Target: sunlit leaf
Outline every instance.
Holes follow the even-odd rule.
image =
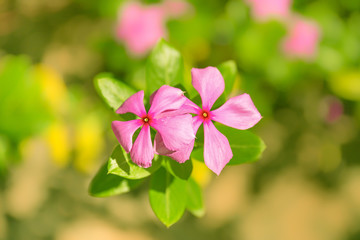
[[[166,160],[165,163],[168,171],[175,176],[185,180],[189,178],[192,172],[193,166],[192,167],[192,162],[191,160],[187,160],[187,161],[183,163],[179,163],[176,161],[168,157],[163,157],[167,159]]]
[[[183,180],[179,178],[175,177],[171,174],[164,168],[160,168],[157,172],[153,174],[151,180],[150,185],[149,196],[150,204],[155,214],[160,220],[164,224],[168,227],[175,223],[180,219],[183,214],[185,210],[186,204],[187,199],[186,192],[187,181]]]
[[[153,50],[147,61],[146,68],[146,77],[147,93],[150,94],[159,88],[163,85],[168,85],[173,86],[183,83],[183,74],[184,68],[183,59],[180,53],[176,49],[172,47],[164,40],[160,40],[156,46]]]
[[[236,78],[237,72],[237,68],[236,64],[233,60],[229,60],[229,61],[224,62],[217,66],[223,77],[225,82],[225,88],[224,93],[227,98],[231,92]]]
[[[108,174],[107,168],[107,164],[104,164],[99,170],[95,176],[92,180],[89,187],[89,194],[95,197],[106,197],[120,194],[128,192],[134,189],[140,185],[144,180],[131,180],[112,174]]]
[[[203,199],[202,190],[201,188],[196,182],[193,178],[189,178],[187,182],[187,201],[186,208],[194,215],[198,217],[202,217],[203,216],[205,212]]]
[[[216,128],[223,134],[226,136],[229,141],[233,153],[233,157],[227,165],[234,165],[253,162],[258,160],[266,147],[264,143],[261,138],[249,131],[245,130],[237,130],[220,124],[216,124]],[[204,161],[203,154],[204,149],[203,148],[203,143],[199,143],[200,148],[194,149],[191,155],[192,158],[199,161]]]
[[[114,150],[108,162],[108,172],[128,179],[139,179],[147,177],[157,170],[161,165],[161,158],[155,157],[152,162],[152,166],[148,168],[144,168],[139,166],[132,162],[129,154],[125,152],[125,151],[119,144]]]
[[[135,90],[123,82],[117,80],[113,78],[112,78],[110,74],[101,74],[96,77],[94,81],[95,87],[98,93],[106,103],[107,105],[111,107],[114,111],[117,110],[126,99],[135,93]]]

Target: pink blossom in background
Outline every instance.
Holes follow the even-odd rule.
[[[165,116],[166,111],[173,111],[179,109],[184,103],[187,100],[180,89],[164,85],[153,94],[151,102],[151,107],[147,113],[143,103],[144,97],[144,91],[140,91],[131,96],[117,109],[116,113],[120,114],[133,113],[141,119],[126,121],[112,121],[112,129],[121,146],[130,154],[132,161],[138,165],[146,168],[151,166],[155,151],[152,142],[150,132],[150,127],[153,127],[162,138],[164,146],[171,151],[175,151],[183,148],[190,144],[195,138],[192,126],[192,119],[190,114],[184,114],[173,116]],[[140,132],[133,145],[132,139],[135,131],[141,127]]]
[[[160,4],[144,5],[140,3],[136,2],[127,3],[127,4],[123,6],[119,16],[118,24],[116,28],[116,35],[118,39],[124,43],[129,53],[134,56],[141,57],[150,51],[156,44],[160,38],[166,38],[167,32],[165,24],[167,19],[173,17],[178,17],[184,14],[190,7],[188,3],[180,0],[167,0]]]
[[[144,6],[136,2],[132,2],[124,6],[121,12],[116,32],[118,39],[123,42],[130,53],[135,56],[141,56],[147,53],[157,42],[161,38],[167,35],[166,29],[164,24],[165,18],[162,8],[156,5],[152,6]]]
[[[317,52],[318,43],[320,38],[320,31],[318,26],[314,21],[307,20],[300,18],[295,18],[294,22],[289,24],[289,29],[287,35],[283,41],[282,48],[284,52],[287,56],[292,57],[301,58],[310,60],[310,59],[314,58]]]
[[[242,130],[250,128],[256,124],[262,118],[248,94],[244,94],[231,98],[215,111],[211,109],[216,100],[221,96],[224,91],[225,85],[223,77],[217,68],[213,67],[209,67],[202,69],[193,68],[191,72],[192,76],[192,83],[194,87],[200,94],[202,101],[202,108],[198,107],[195,103],[187,99],[186,103],[181,107],[180,112],[185,112],[195,114],[193,118],[193,126],[195,135],[202,123],[204,127],[204,162],[210,169],[218,175],[233,156],[228,139],[222,133],[217,130],[212,121],[216,121],[231,127]],[[182,162],[189,157],[194,146],[194,140],[186,147],[178,151],[168,151],[163,140],[159,134],[155,138],[156,149],[160,154],[169,156],[178,161]]]
[[[283,19],[281,20],[287,19],[290,15],[291,9],[291,0],[247,0],[247,1],[250,5],[253,17],[257,20],[260,21],[266,21],[272,19]]]

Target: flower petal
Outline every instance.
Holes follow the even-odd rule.
[[[172,151],[167,148],[166,147],[160,134],[158,132],[155,137],[154,145],[155,145],[156,152],[160,155],[162,155],[170,157],[180,163],[184,163],[185,161],[189,159],[194,146],[195,139],[190,142],[191,143],[187,145],[180,149],[176,151]],[[198,117],[193,117],[193,126],[195,136],[197,134],[196,133],[202,122],[202,120]]]
[[[146,115],[146,112],[143,101],[144,99],[144,92],[143,90],[134,94],[127,99],[116,111],[116,113],[121,114],[129,113],[129,112],[134,114],[140,117],[142,117]]]
[[[156,119],[156,115],[166,111],[179,109],[184,103],[186,101],[186,97],[183,95],[183,91],[177,88],[172,87],[165,85],[161,87],[155,92],[154,92],[150,99],[151,99],[151,106],[149,110],[149,115]]]
[[[188,145],[191,141],[195,139],[195,135],[193,129],[192,122],[192,118],[190,114],[182,115],[157,119],[153,119],[151,126],[155,128],[160,134],[167,149],[174,151],[178,150]]]
[[[202,108],[205,110],[210,110],[216,100],[220,97],[224,90],[225,86],[224,80],[220,72],[217,68],[213,67],[209,67],[202,69],[198,69],[194,68],[191,70],[192,78],[192,84],[199,93],[201,97],[202,101]]]
[[[252,127],[259,122],[262,117],[252,101],[249,95],[247,93],[231,98],[226,102],[219,108],[211,112],[212,116],[212,120],[216,121],[228,126],[239,129],[244,130]]]
[[[136,164],[142,167],[147,168],[151,166],[152,160],[154,157],[154,149],[151,142],[150,127],[148,124],[144,124],[132,148],[130,153],[132,161]]]
[[[209,122],[204,122],[204,159],[205,163],[208,167],[211,170],[218,175],[233,156],[232,151],[230,147],[228,139],[221,133],[217,130],[211,121],[207,121]]]
[[[133,135],[138,128],[142,125],[141,120],[137,119],[136,120],[126,121],[125,122],[121,121],[113,121],[111,125],[114,133],[120,144],[125,150],[126,152],[130,152],[130,151],[132,147],[132,139]]]

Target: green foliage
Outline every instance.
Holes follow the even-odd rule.
[[[150,184],[149,196],[150,204],[154,212],[159,219],[163,223],[168,227],[175,223],[180,219],[183,214],[185,210],[187,199],[186,188],[187,182],[170,174],[165,168],[161,168],[157,172],[153,174]]]
[[[94,80],[95,87],[98,93],[109,107],[110,107],[115,111],[117,110],[126,99],[135,93],[135,90],[123,82],[117,80],[112,77],[111,74],[106,74],[102,73],[95,77],[95,82]]]
[[[234,131],[234,129],[220,124],[216,124],[216,128],[223,134],[228,138],[233,154],[233,157],[227,165],[234,165],[254,162],[259,159],[263,151],[265,150],[266,146],[262,139],[249,131],[245,130],[238,130]],[[191,157],[196,160],[204,162],[203,153],[204,149],[203,148],[203,143],[199,142],[199,148],[193,150]]]
[[[129,154],[125,152],[125,151],[119,144],[114,150],[108,162],[108,173],[114,174],[128,179],[141,179],[147,177],[157,170],[161,165],[161,161],[163,159],[156,156],[153,160],[151,167],[147,168],[140,167],[134,163],[132,161]]]
[[[153,50],[147,61],[146,68],[146,84],[147,88],[146,91],[149,95],[155,91],[163,85],[167,85],[174,86],[183,83],[183,74],[184,68],[183,59],[181,55],[177,50],[172,47],[164,40],[160,40]]]
[[[237,72],[237,68],[236,64],[233,60],[229,60],[229,61],[224,62],[217,66],[223,77],[225,82],[225,88],[224,92],[225,96],[229,96],[233,88],[234,83],[236,78]]]
[[[89,187],[89,195],[96,197],[107,197],[124,193],[128,192],[134,189],[140,185],[144,180],[131,180],[115,175],[108,173],[107,168],[107,164],[104,164],[99,170],[95,176],[92,180]]]
[[[205,213],[204,204],[201,187],[199,186],[193,178],[189,178],[188,182],[187,183],[187,198],[186,207],[194,216],[198,217],[202,217]]]
[[[32,135],[42,130],[48,123],[51,119],[51,115],[41,92],[41,88],[39,79],[35,78],[30,60],[24,56],[9,56],[1,60],[0,67],[0,133],[8,136],[10,140],[17,142],[24,138]]]
[[[168,157],[163,157],[165,158],[165,162],[164,160],[167,169],[170,173],[176,177],[186,180],[190,177],[193,168],[191,160],[187,160],[185,163],[181,163],[181,164],[174,160]]]

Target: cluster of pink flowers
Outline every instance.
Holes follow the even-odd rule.
[[[212,122],[215,121],[234,128],[244,130],[252,127],[262,118],[248,94],[244,94],[228,99],[222,106],[215,110],[212,110],[212,106],[224,91],[225,85],[223,77],[217,68],[213,67],[208,67],[203,69],[192,69],[192,84],[201,96],[202,102],[201,108],[184,96],[183,92],[179,89],[164,85],[156,91],[150,96],[150,108],[147,112],[143,104],[144,95],[143,91],[138,92],[127,99],[119,108],[116,112],[119,114],[132,113],[138,116],[138,119],[127,121],[112,121],[112,128],[119,142],[124,149],[130,153],[132,161],[142,167],[150,167],[155,154],[166,155],[179,162],[182,163],[189,159],[194,146],[196,134],[202,123],[204,128],[204,160],[206,165],[214,172],[218,175],[233,156],[228,139],[220,132],[216,128]],[[152,143],[150,131],[150,127],[154,128],[157,132],[154,138],[154,146]],[[134,143],[132,141],[135,131],[141,127],[141,130]]]
[[[270,19],[276,19],[285,23],[287,27],[288,31],[282,43],[282,50],[286,56],[296,58],[301,58],[306,60],[310,60],[314,58],[317,52],[317,48],[320,37],[320,30],[316,22],[312,21],[296,14],[291,11],[291,0],[247,0],[252,10],[253,17],[258,21],[266,21]]]
[[[182,0],[166,0],[160,4],[144,5],[135,1],[125,4],[120,11],[118,23],[116,29],[116,35],[118,39],[124,43],[126,48],[130,54],[136,57],[141,57],[154,47],[160,38],[166,38],[167,32],[165,24],[167,19],[180,17],[191,9],[189,4]]]

